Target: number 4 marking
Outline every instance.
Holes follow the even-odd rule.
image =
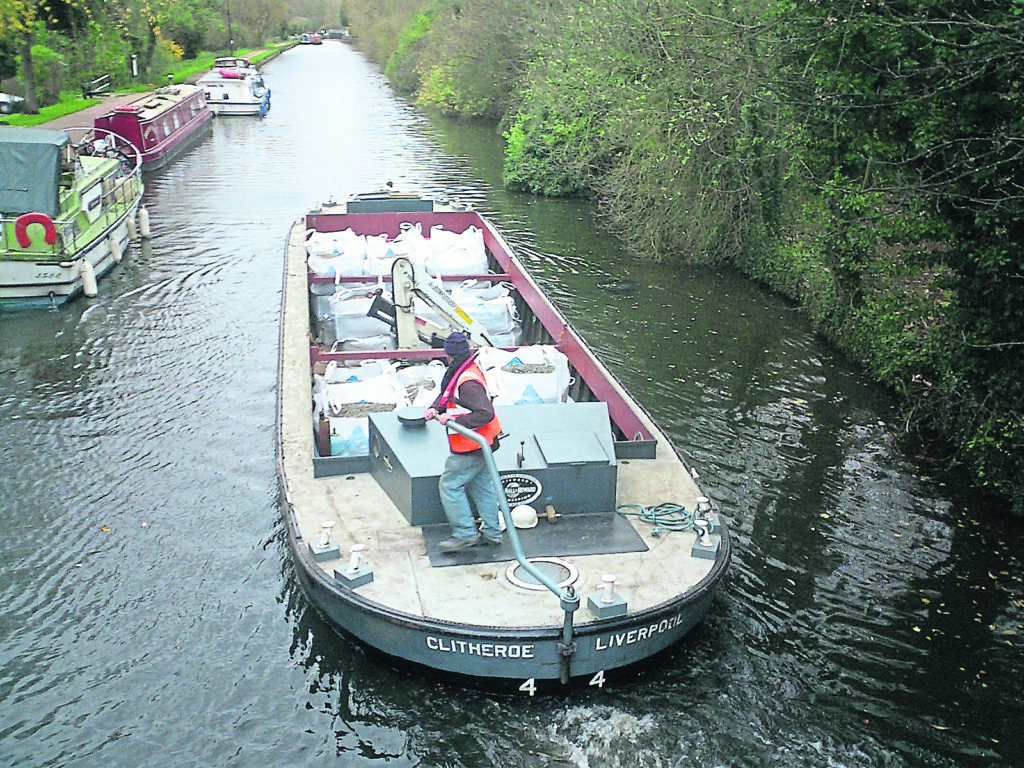
[[[589,682],[589,686],[596,686],[602,689],[605,682],[604,670],[600,670]]]
[[[535,696],[536,690],[535,678],[531,678],[527,680],[522,684],[518,687],[520,691],[528,692],[531,697]]]

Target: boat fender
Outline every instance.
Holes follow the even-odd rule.
[[[123,250],[120,241],[115,236],[111,235],[109,239],[109,247],[114,263],[120,263],[123,257]]]
[[[95,297],[98,292],[97,280],[94,268],[88,260],[83,257],[79,268],[82,281],[83,293],[88,297]]]
[[[140,206],[138,213],[138,218],[139,232],[142,238],[147,239],[151,237],[150,221],[148,211],[145,207]]]
[[[127,226],[128,236],[130,240],[134,242],[138,240],[138,232],[136,222],[134,217],[129,216],[127,220]]]
[[[56,244],[57,238],[57,232],[52,220],[47,214],[40,212],[33,212],[20,215],[15,222],[15,236],[20,247],[25,248],[29,247],[33,239],[28,233],[27,229],[30,224],[36,223],[42,225],[44,232],[44,242],[50,245]]]

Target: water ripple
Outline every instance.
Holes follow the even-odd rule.
[[[501,191],[500,139],[492,130],[424,118],[386,90],[382,76],[347,45],[294,48],[267,66],[275,106],[265,119],[217,119],[209,136],[183,158],[145,180],[153,234],[101,282],[100,296],[55,311],[0,317],[0,441],[5,529],[0,542],[0,764],[19,767],[174,764],[196,766],[434,765],[611,768],[619,766],[1009,766],[1021,750],[1021,658],[1015,643],[1024,621],[1020,555],[1024,532],[993,515],[982,500],[958,496],[953,479],[907,460],[894,433],[891,402],[816,339],[787,304],[725,271],[672,267],[635,260],[617,248],[580,201],[549,201]],[[702,484],[733,524],[735,564],[706,622],[656,662],[604,686],[530,699],[454,689],[450,683],[392,667],[328,628],[302,596],[289,561],[278,511],[272,442],[278,311],[284,238],[291,222],[314,203],[376,188],[389,179],[402,189],[455,195],[490,213],[566,315],[702,475]]]

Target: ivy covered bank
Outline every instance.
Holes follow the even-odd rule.
[[[965,464],[979,488],[1000,495],[1017,514],[1024,513],[1024,174],[1024,0],[422,0],[343,0],[343,12],[364,51],[383,64],[393,85],[423,107],[495,122],[506,136],[505,184],[544,195],[574,195],[592,200],[612,227],[639,256],[681,263],[729,264],[798,302],[821,334],[902,398],[906,431],[936,435],[954,447],[951,460]]]

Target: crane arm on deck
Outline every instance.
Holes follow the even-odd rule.
[[[462,331],[474,346],[495,346],[483,325],[462,309],[444,288],[440,280],[431,277],[425,269],[405,257],[397,257],[392,266],[393,322],[398,338],[398,347],[404,349],[415,348],[421,339],[430,344],[434,335],[443,339],[452,330]],[[416,318],[414,301],[418,298],[436,311],[450,325],[447,329],[422,318]],[[390,311],[373,315],[391,322]]]

